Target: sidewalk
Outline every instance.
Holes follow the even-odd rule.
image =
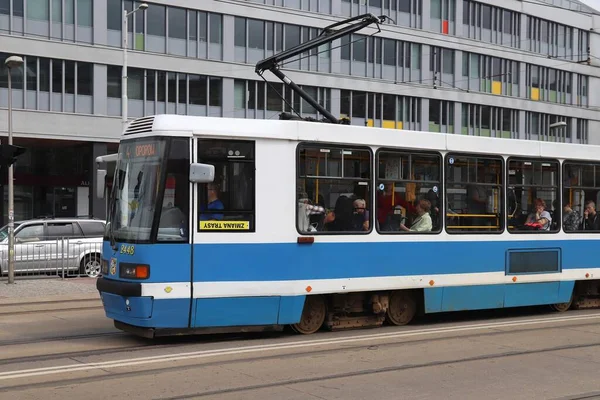
[[[94,299],[100,300],[99,294],[96,288],[96,278],[71,278],[63,279],[59,278],[37,279],[26,279],[15,277],[15,284],[8,284],[6,279],[0,280],[0,305],[9,303],[22,302],[20,303],[47,301],[66,301],[71,300]]]

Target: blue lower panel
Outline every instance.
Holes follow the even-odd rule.
[[[560,282],[549,282],[547,283],[530,283],[522,284],[506,285],[505,294],[505,307],[511,307],[537,305],[560,303],[559,290]]]
[[[278,324],[280,303],[280,297],[251,297],[196,299],[195,304],[194,327],[212,327],[235,326],[266,325],[271,325]],[[290,311],[285,313],[290,316]]]
[[[292,324],[297,323],[300,321],[303,310],[304,304],[307,296],[287,296],[285,297],[281,297],[279,313],[278,323],[282,325],[285,324]]]
[[[446,287],[443,291],[442,311],[446,312],[453,311],[461,311],[475,309],[487,309],[502,308],[504,305],[504,289],[503,285],[486,285],[484,286]]]
[[[190,299],[175,299],[155,300],[151,297],[133,297],[129,298],[107,293],[102,293],[105,312],[107,317],[119,321],[135,326],[150,328],[189,328],[189,323]],[[125,303],[129,299],[129,306]]]
[[[521,284],[487,285],[437,288],[428,288],[424,290],[425,312],[429,313],[501,308],[508,307],[530,306],[561,303],[569,302],[574,286],[574,281],[563,282],[531,283]]]

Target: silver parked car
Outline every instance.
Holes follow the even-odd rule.
[[[100,273],[102,241],[105,229],[105,221],[97,219],[81,218],[44,218],[15,222],[15,274],[30,274],[47,272],[68,275],[78,275],[96,277]],[[0,275],[6,275],[8,271],[8,224],[0,229]]]

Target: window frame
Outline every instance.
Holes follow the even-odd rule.
[[[204,214],[201,210],[201,202],[205,199],[203,189],[209,184],[197,184],[195,190],[192,188],[194,199],[194,204],[192,209],[195,210],[194,222],[195,226],[193,232],[195,234],[227,233],[232,234],[251,234],[257,232],[256,226],[257,220],[256,216],[257,212],[256,185],[256,158],[256,154],[257,144],[256,140],[235,138],[231,139],[226,137],[196,137],[193,143],[196,162],[212,165],[222,164],[233,165],[233,163],[239,163],[250,164],[251,168],[253,181],[251,193],[252,207],[250,211],[234,211],[225,209],[217,211],[224,214],[229,213],[235,213],[247,215],[251,215],[252,221],[249,225],[249,229],[232,230],[226,229],[214,229],[204,230],[200,229],[201,216]],[[223,157],[217,158],[201,158],[201,153],[200,149],[202,144],[211,141],[235,143],[251,146],[252,157],[243,159]],[[218,183],[213,180],[212,184]]]
[[[443,222],[444,232],[450,235],[478,235],[482,234],[491,235],[501,235],[507,230],[506,217],[506,175],[506,161],[504,157],[500,155],[496,155],[489,153],[481,153],[465,152],[449,151],[444,155],[443,182],[444,195],[443,210]],[[502,176],[502,182],[499,186],[500,192],[500,211],[499,220],[501,224],[501,228],[495,231],[475,230],[448,230],[447,215],[448,208],[447,204],[448,190],[448,172],[447,168],[449,164],[449,159],[453,157],[456,158],[457,155],[461,157],[501,161],[500,165]],[[464,183],[465,187],[468,186],[468,183]]]
[[[443,162],[444,157],[441,152],[430,150],[416,150],[405,148],[379,147],[375,154],[375,170],[374,185],[380,181],[391,182],[398,182],[417,183],[424,182],[428,183],[432,181],[426,181],[408,180],[404,181],[400,180],[382,179],[379,178],[379,158],[381,152],[388,153],[393,153],[407,155],[414,155],[435,157],[439,160],[438,168],[439,180],[437,196],[440,203],[439,209],[440,209],[438,218],[439,228],[435,231],[432,226],[432,230],[428,232],[396,231],[383,231],[376,228],[377,233],[383,235],[409,234],[416,235],[438,235],[443,232],[444,227],[442,203],[445,196]],[[377,195],[375,190],[374,211],[374,217],[377,217]],[[434,221],[432,217],[432,225]]]
[[[318,149],[325,148],[329,149],[366,151],[369,155],[369,177],[365,178],[351,178],[354,182],[361,181],[367,182],[368,186],[368,196],[364,200],[370,203],[369,212],[369,231],[324,231],[304,232],[299,229],[298,220],[299,212],[296,204],[294,216],[295,222],[295,226],[297,233],[303,236],[340,236],[367,235],[371,234],[374,230],[373,226],[375,206],[374,199],[374,153],[371,146],[326,142],[301,141],[296,145],[295,168],[295,187],[294,200],[297,205],[298,201],[298,184],[300,179],[315,179],[338,180],[345,179],[338,177],[307,178],[300,175],[300,160],[301,150],[306,149]],[[341,165],[342,175],[344,166]]]
[[[560,160],[558,158],[554,159],[550,158],[540,158],[517,156],[509,156],[506,161],[505,173],[506,177],[506,183],[504,186],[504,195],[507,200],[508,196],[508,191],[511,186],[508,181],[509,175],[509,170],[511,161],[516,161],[538,163],[554,163],[558,164],[557,172],[558,170],[557,184],[554,188],[557,192],[557,197],[559,200],[559,217],[558,221],[559,225],[557,230],[551,230],[546,231],[540,230],[519,230],[514,228],[510,229],[508,227],[508,203],[505,204],[505,219],[506,231],[510,234],[555,234],[559,233],[563,230],[562,213],[562,169]],[[540,187],[542,185],[518,185],[522,188]],[[546,188],[550,186],[542,186]],[[554,223],[554,215],[552,220]],[[547,209],[546,209],[546,211],[552,211]],[[547,205],[547,207],[553,204]]]
[[[587,187],[590,190],[596,190],[600,191],[600,185],[591,189],[589,186],[577,185],[576,186],[570,185],[565,185],[564,182],[565,171],[567,167],[571,165],[580,166],[592,166],[596,167],[596,180],[600,181],[600,162],[595,162],[588,159],[583,160],[571,159],[563,159],[561,165],[560,178],[560,197],[561,201],[560,205],[561,213],[561,231],[567,234],[599,234],[600,231],[596,230],[587,230],[583,229],[579,230],[564,230],[564,224],[562,223],[563,211],[562,209],[565,203],[563,195],[564,195],[565,190],[572,189],[581,190],[585,191]],[[598,203],[594,198],[593,200],[596,206],[596,211],[598,214]],[[584,210],[581,211],[582,225],[584,220]],[[586,203],[589,199],[584,199],[584,208]]]

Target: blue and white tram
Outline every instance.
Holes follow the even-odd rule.
[[[109,225],[103,246],[103,269],[97,284],[107,317],[120,329],[148,337],[168,334],[279,329],[287,325],[305,335],[319,330],[409,323],[416,314],[551,304],[558,312],[574,307],[597,307],[600,260],[596,250],[600,241],[600,230],[594,212],[600,192],[599,146],[488,138],[298,121],[249,120],[171,115],[158,115],[134,120],[121,138],[108,218]]]

